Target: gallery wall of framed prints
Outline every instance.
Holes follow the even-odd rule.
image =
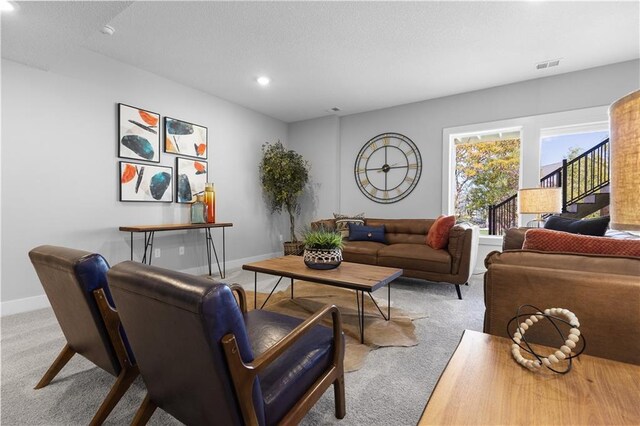
[[[159,202],[170,203],[174,201],[181,203],[191,203],[196,200],[196,195],[204,193],[205,184],[208,180],[208,128],[194,123],[164,116],[164,132],[160,130],[161,114],[119,102],[118,107],[118,157],[124,160],[119,162],[118,170],[119,180],[119,200],[123,202]],[[161,160],[161,143],[165,154],[176,155],[175,169],[171,166],[159,164]],[[165,136],[161,142],[161,135]]]

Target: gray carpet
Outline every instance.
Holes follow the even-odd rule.
[[[462,286],[463,300],[458,300],[453,286],[408,279],[394,281],[391,294],[392,305],[410,311],[427,312],[428,316],[415,322],[419,345],[411,348],[380,348],[370,353],[362,370],[347,374],[345,378],[347,409],[347,416],[341,422],[334,417],[333,392],[330,388],[303,421],[302,425],[414,425],[419,418],[432,390],[458,342],[464,329],[481,330],[484,310],[481,274],[472,278],[471,286]],[[88,424],[94,413],[115,379],[80,356],[75,356],[50,385],[36,392],[33,387],[64,345],[64,339],[51,309],[45,309],[2,318],[1,361],[1,424],[6,425],[63,425]],[[144,383],[139,377],[108,418],[106,424],[129,424],[145,393]],[[227,282],[238,282],[253,290],[253,273],[231,270]],[[149,425],[172,425],[180,423],[161,410],[156,410]],[[259,283],[258,291],[265,291],[274,280],[265,279]],[[373,296],[386,300],[386,291],[379,291]]]

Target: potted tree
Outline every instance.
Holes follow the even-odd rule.
[[[309,176],[309,164],[301,155],[292,150],[286,150],[279,140],[275,144],[265,143],[262,147],[263,157],[259,165],[260,177],[262,186],[270,205],[271,211],[278,213],[285,209],[289,216],[291,241],[284,242],[284,254],[301,255],[304,247],[302,242],[298,241],[295,232],[295,217],[299,212],[300,208],[298,200],[308,182]]]
[[[342,254],[343,242],[341,233],[333,230],[329,230],[322,228],[305,232],[304,237],[304,263],[309,267],[315,269],[322,269],[324,270],[337,268],[342,261]]]

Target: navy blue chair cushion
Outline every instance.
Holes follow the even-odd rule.
[[[291,348],[286,351],[259,376],[264,404],[265,421],[267,425],[277,424],[310,387],[330,365],[333,359],[333,337],[332,330],[324,326],[316,326],[309,332],[301,337]],[[288,334],[303,321],[299,319],[272,312],[260,310],[255,310],[244,314],[245,325],[254,355],[258,356]]]
[[[75,273],[82,290],[91,309],[100,317],[100,312],[92,291],[99,289],[103,289],[107,299],[111,306],[115,308],[115,304],[108,286],[106,276],[109,266],[104,257],[98,254],[91,254],[80,259],[75,266]],[[120,325],[119,331],[128,354],[132,365],[136,363],[134,355],[122,325]]]

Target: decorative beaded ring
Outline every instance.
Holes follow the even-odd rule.
[[[582,335],[582,348],[578,351],[572,354],[580,341],[581,334],[579,330],[580,324],[575,314],[567,309],[559,308],[555,308],[545,309],[544,312],[532,305],[521,305],[517,311],[517,315],[510,320],[507,326],[507,332],[513,342],[511,349],[512,354],[516,361],[523,366],[530,369],[537,369],[542,367],[542,365],[555,372],[561,374],[565,374],[570,371],[572,364],[572,360],[583,352],[586,346],[586,339]],[[546,357],[536,353],[531,347],[524,337],[527,330],[536,323],[545,317],[555,328],[561,338],[564,342],[560,348]],[[551,367],[563,360],[567,360],[569,363],[567,368],[562,372]],[[571,327],[568,336],[565,338],[556,321],[569,325]],[[524,358],[521,354],[521,348],[536,358],[535,360]],[[513,335],[509,329],[514,320],[518,325]],[[527,307],[536,310],[532,313],[521,313],[521,309]]]

